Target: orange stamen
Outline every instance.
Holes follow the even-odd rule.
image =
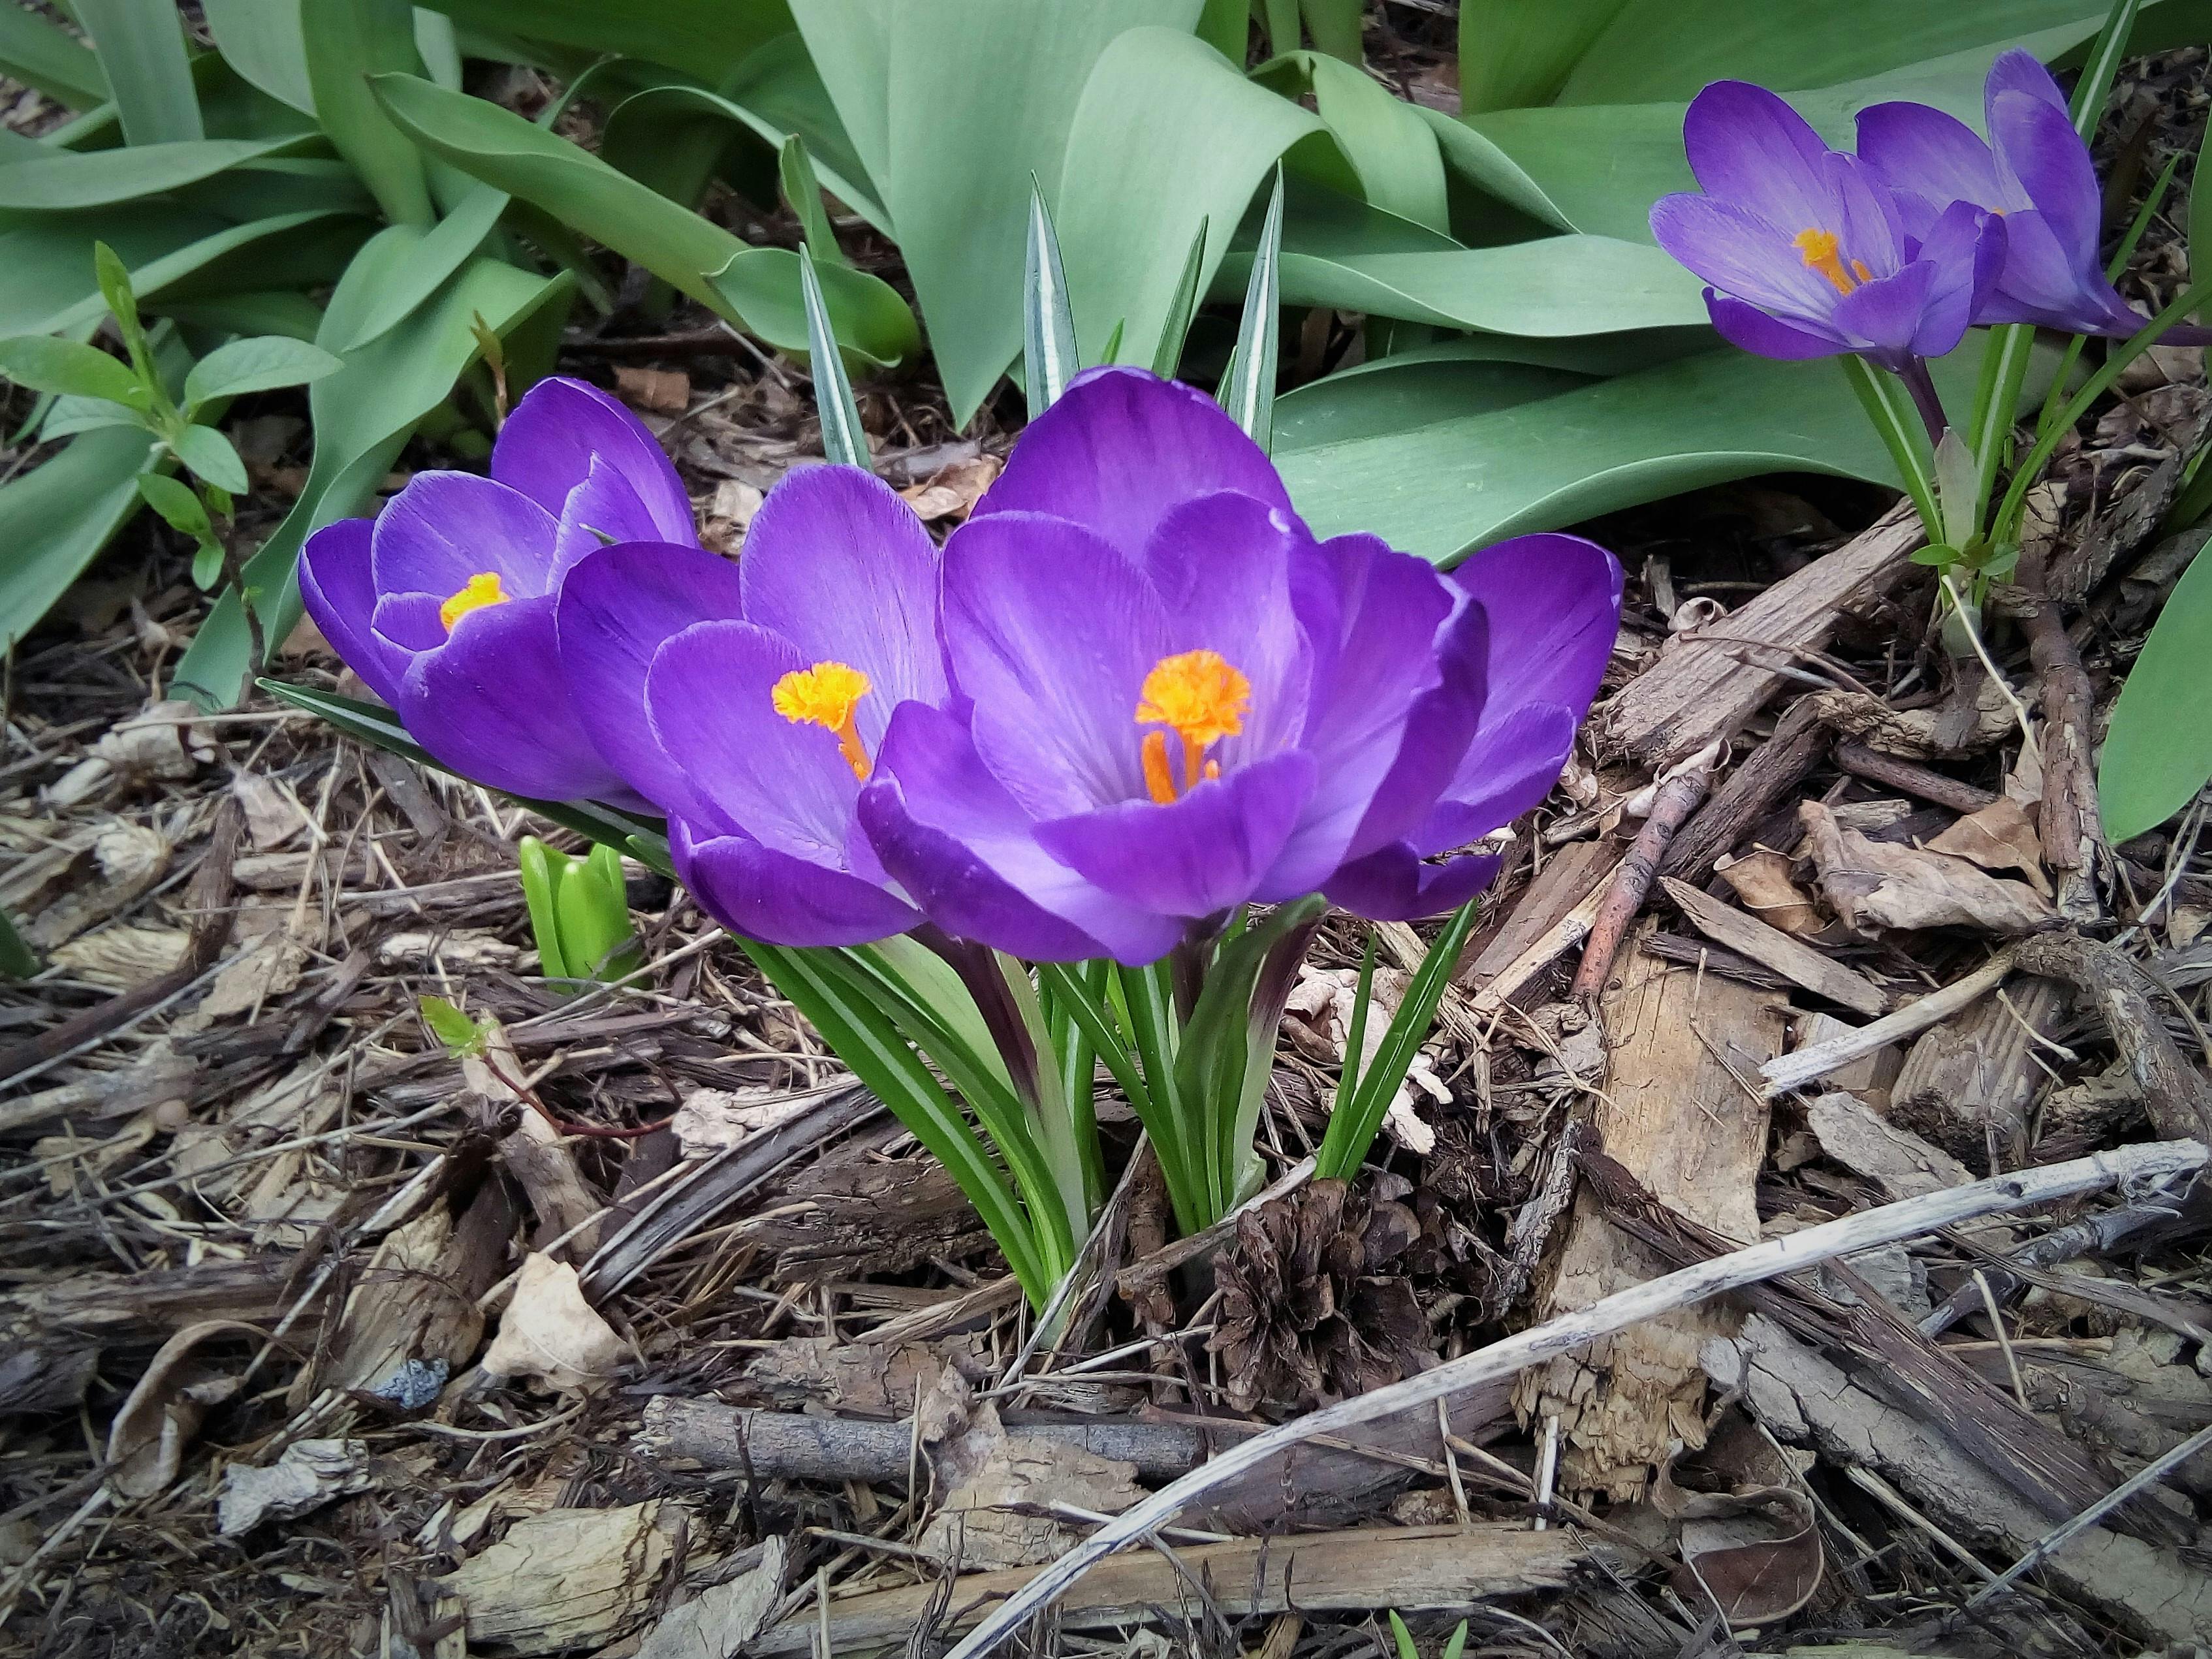
[[[1138,725],[1166,727],[1182,740],[1183,787],[1218,775],[1218,764],[1205,759],[1205,750],[1218,739],[1241,732],[1251,697],[1249,678],[1214,651],[1201,649],[1176,653],[1161,659],[1145,678],[1134,717]],[[1164,805],[1176,799],[1178,793],[1170,762],[1166,731],[1146,732],[1142,744],[1144,774],[1151,799]]]
[[[471,575],[463,587],[447,598],[440,607],[440,620],[444,629],[450,634],[460,617],[474,611],[505,602],[511,597],[504,592],[497,573],[485,572]]]
[[[771,690],[772,704],[777,713],[795,724],[814,724],[826,728],[836,738],[842,754],[857,778],[865,781],[871,774],[872,764],[857,733],[854,715],[858,702],[872,689],[868,675],[842,662],[827,660],[783,675]]]
[[[1869,280],[1865,265],[1853,261],[1856,280],[1852,270],[1847,270],[1839,252],[1838,238],[1832,232],[1811,228],[1798,234],[1792,240],[1806,266],[1820,273],[1835,287],[1839,294],[1850,295],[1861,281]]]
[[[1145,733],[1141,746],[1142,764],[1148,793],[1154,803],[1171,804],[1178,795],[1169,758],[1167,733],[1156,730]]]

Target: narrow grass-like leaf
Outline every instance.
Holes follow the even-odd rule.
[[[1167,965],[1163,962],[1141,968],[1121,967],[1115,971],[1129,1027],[1130,1046],[1140,1060],[1151,1100],[1152,1117],[1142,1120],[1152,1139],[1181,1230],[1187,1234],[1202,1229],[1206,1212],[1204,1144],[1196,1138],[1180,1090],[1176,1065],[1179,1036]]]
[[[1210,221],[1201,217],[1182,274],[1174,290],[1152,362],[1153,373],[1171,379],[1176,373],[1198,298],[1198,284],[1204,261]]]
[[[172,0],[76,0],[76,18],[91,39],[112,93],[126,143],[135,145],[201,140],[205,134],[179,9]]]
[[[1222,380],[1218,398],[1221,406],[1264,450],[1270,447],[1279,340],[1279,262],[1283,208],[1283,178],[1279,168],[1247,287],[1244,309],[1236,347]]]
[[[1479,901],[1471,901],[1456,912],[1433,944],[1408,984],[1372,1064],[1365,1068],[1352,1099],[1350,1110],[1333,1113],[1316,1158],[1316,1176],[1348,1180],[1358,1171],[1429,1032],[1432,1019],[1474,922]]]
[[[1420,1659],[1413,1635],[1400,1613],[1395,1609],[1389,1609],[1388,1620],[1399,1659]]]
[[[811,251],[803,247],[799,251],[800,276],[808,326],[810,370],[814,382],[824,457],[832,463],[872,471],[864,428],[820,287]]]
[[[1111,965],[1101,964],[1097,977],[1065,964],[1042,963],[1036,965],[1040,981],[1053,991],[1056,1006],[1079,1026],[1142,1121],[1150,1122],[1154,1108],[1141,1064],[1108,1012],[1107,1000],[1112,981]]]
[[[29,86],[72,109],[84,112],[109,101],[112,95],[96,54],[50,20],[12,3],[0,9],[0,73]]]
[[[15,926],[13,920],[3,910],[0,910],[0,976],[19,980],[31,977],[40,970],[38,958]]]
[[[2120,62],[2124,57],[2141,0],[2113,0],[2102,28],[2077,81],[2069,108],[2075,125],[2085,141],[2094,137]]]
[[[1371,927],[1367,932],[1357,985],[1342,1067],[1332,1108],[1331,1121],[1345,1112],[1357,1091],[1364,1050],[1366,1025],[1370,1014],[1376,951],[1376,935]]]
[[[1049,211],[1033,176],[1030,200],[1024,295],[1024,385],[1031,419],[1041,414],[1060,397],[1079,367],[1077,342],[1059,245]]]
[[[519,876],[540,959],[540,976],[551,980],[565,980],[574,976],[562,949],[553,873],[549,855],[550,850],[537,836],[525,836],[519,843],[517,852]]]
[[[784,140],[778,155],[779,183],[782,194],[801,225],[805,244],[818,264],[840,266],[850,264],[834,234],[817,178],[804,141],[795,133]]]

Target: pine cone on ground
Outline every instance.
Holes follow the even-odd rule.
[[[1241,1217],[1235,1241],[1215,1261],[1219,1321],[1208,1348],[1223,1358],[1228,1401],[1240,1411],[1262,1402],[1299,1408],[1354,1395],[1427,1368],[1437,1359],[1425,1318],[1398,1260],[1421,1236],[1413,1212],[1376,1190],[1372,1178],[1357,1189],[1334,1180],[1320,1180]]]

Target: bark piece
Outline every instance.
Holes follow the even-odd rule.
[[[1661,878],[1667,894],[1699,930],[1719,943],[1762,963],[1815,994],[1871,1018],[1880,1016],[1888,1006],[1887,994],[1864,976],[1764,922],[1728,905],[1677,879]]]
[[[1892,1201],[1966,1183],[1973,1178],[1967,1166],[1939,1148],[1890,1122],[1852,1094],[1833,1091],[1814,1097],[1806,1106],[1809,1128],[1826,1155],[1875,1183]]]
[[[1910,507],[1901,503],[1862,534],[1780,581],[1728,617],[1671,639],[1655,662],[1600,711],[1595,723],[1600,747],[1654,764],[1685,757],[1735,732],[1789,681],[1772,665],[1795,650],[1825,647],[1847,605],[1884,588],[1910,568],[1910,556],[1923,538]],[[1740,647],[1747,642],[1764,647],[1752,661]]]
[[[2038,823],[2044,860],[2059,878],[2059,910],[2073,921],[2094,921],[2102,911],[2093,878],[2093,863],[2102,844],[2093,744],[2094,692],[2077,648],[2064,627],[2055,582],[2046,587],[2042,554],[2039,551],[2023,556],[2017,577],[2029,601],[2021,614],[2033,665],[2041,677],[2041,708],[2045,718],[2040,750],[2043,776]],[[2151,529],[2150,523],[2135,524],[2132,508],[2154,492],[2145,485],[2099,529],[2118,535],[2125,525],[2130,547]],[[2163,463],[2158,472],[2179,477],[2179,455]],[[2084,540],[2083,551],[2103,538],[2094,532]]]
[[[2048,1073],[2036,1061],[2037,1037],[2050,1038],[2060,1022],[2066,999],[2063,985],[2051,979],[2025,975],[2004,988],[2002,1000],[1992,996],[1929,1030],[1914,1044],[1892,1089],[1889,1115],[1896,1124],[1933,1143],[1972,1167],[1987,1167],[1993,1139],[2010,1164],[2025,1146],[2029,1107]]]
[[[1455,978],[1458,988],[1475,994],[1478,1012],[1494,1011],[1574,944],[1585,937],[1600,895],[1625,849],[1610,837],[1569,845],[1554,854],[1517,899],[1504,922]]]
[[[1865,937],[1884,931],[1961,926],[2001,935],[2017,935],[2046,926],[2056,917],[2051,903],[2025,884],[1998,879],[1965,860],[1907,846],[1880,842],[1838,823],[1832,812],[1819,801],[1802,802],[1799,813],[1808,832],[1808,847],[1826,897],[1845,925]]]
[[[759,1559],[752,1565],[667,1613],[645,1635],[635,1659],[731,1659],[745,1650],[773,1615],[781,1598],[788,1547],[783,1539],[771,1535],[757,1547]]]
[[[1565,1529],[1534,1533],[1516,1523],[1478,1523],[1470,1527],[1395,1528],[1248,1539],[1160,1553],[1139,1553],[1099,1563],[1060,1602],[1054,1615],[1064,1628],[1078,1630],[1139,1625],[1172,1619],[1207,1585],[1213,1607],[1231,1618],[1285,1611],[1460,1609],[1489,1597],[1564,1588],[1578,1564],[1613,1554]],[[965,1629],[1036,1575],[1018,1571],[962,1576],[942,1601],[935,1586],[872,1592],[831,1602],[829,1623],[831,1650],[842,1653],[902,1644],[947,1606],[952,1610],[947,1630]],[[761,1656],[807,1653],[817,1644],[817,1609],[811,1607],[763,1632],[747,1651]]]
[[[1868,1393],[1821,1355],[1761,1315],[1748,1318],[1736,1343],[1707,1354],[1721,1386],[1742,1386],[1748,1407],[1781,1441],[1816,1447],[1825,1456],[1875,1473],[1900,1488],[1964,1542],[2014,1558],[2049,1530],[2051,1522],[1938,1431]],[[2212,1640],[2212,1577],[2185,1564],[2175,1553],[2124,1534],[2099,1528],[2048,1560],[2041,1571],[2069,1596],[2091,1606],[2142,1639],[2191,1642]]]
[[[1099,1455],[1070,1442],[1009,1435],[993,1402],[976,1403],[965,1380],[948,1370],[917,1412],[924,1449],[934,1474],[938,1502],[917,1547],[942,1561],[987,1571],[1041,1564],[1064,1553],[1073,1536],[1060,1521],[1034,1510],[1061,1504],[1096,1513],[1116,1513],[1141,1498],[1133,1465]]]
[[[1860,743],[1847,741],[1836,744],[1833,758],[1841,770],[1966,814],[1977,811],[1998,799],[1996,793],[1962,781],[1900,757],[1877,750]]]
[[[1784,713],[1771,738],[1753,750],[1674,839],[1659,864],[1659,873],[1692,882],[1699,881],[1795,789],[1819,760],[1831,739],[1811,700],[1802,698]]]
[[[2118,949],[2064,931],[2023,942],[2018,959],[2023,969],[2070,981],[2102,1017],[2119,1055],[2142,1088],[2145,1109],[2162,1136],[2212,1139],[2212,1085],[2185,1059],[2149,1000],[2154,983],[2134,960]]]
[[[1746,1083],[1781,1045],[1785,997],[1713,977],[1638,963],[1601,1006],[1612,1048],[1607,1078],[1593,1117],[1605,1151],[1669,1206],[1729,1237],[1749,1241],[1759,1231],[1753,1190],[1766,1147],[1767,1114]],[[1695,1358],[1701,1341],[1731,1327],[1724,1309],[1679,1311],[1595,1344],[1586,1357],[1559,1358],[1521,1377],[1514,1400],[1524,1421],[1558,1415],[1565,1439],[1559,1486],[1565,1491],[1601,1490],[1622,1500],[1638,1497],[1673,1443],[1703,1445],[1705,1380]],[[1588,1191],[1578,1195],[1559,1261],[1540,1309],[1542,1319],[1572,1312],[1665,1270],[1655,1254],[1607,1219]]]

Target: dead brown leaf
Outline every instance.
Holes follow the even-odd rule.
[[[687,408],[691,392],[689,374],[682,371],[623,365],[614,368],[617,391],[623,398],[637,407],[653,413],[680,414]]]
[[[1929,850],[1964,858],[1989,871],[2019,870],[2042,896],[2050,897],[2053,890],[2041,863],[2042,848],[2035,821],[2022,803],[2009,795],[2001,795],[1996,800],[1954,823],[1927,843]]]
[[[1774,927],[1799,938],[1820,933],[1825,924],[1814,901],[1791,879],[1792,860],[1774,849],[1760,847],[1740,857],[1723,857],[1715,862],[1714,870],[1735,890],[1746,909]]]
[[[499,1332],[481,1358],[482,1370],[493,1376],[535,1378],[561,1392],[595,1392],[611,1384],[628,1354],[625,1346],[604,1318],[583,1298],[575,1268],[535,1251],[525,1259],[514,1292],[501,1317]]]
[[[1998,879],[1964,858],[1900,844],[1877,842],[1840,824],[1823,804],[1808,799],[1798,808],[1823,891],[1847,927],[1869,938],[1884,930],[1963,927],[2002,936],[2034,932],[2056,920],[2051,903],[2024,883]]]

